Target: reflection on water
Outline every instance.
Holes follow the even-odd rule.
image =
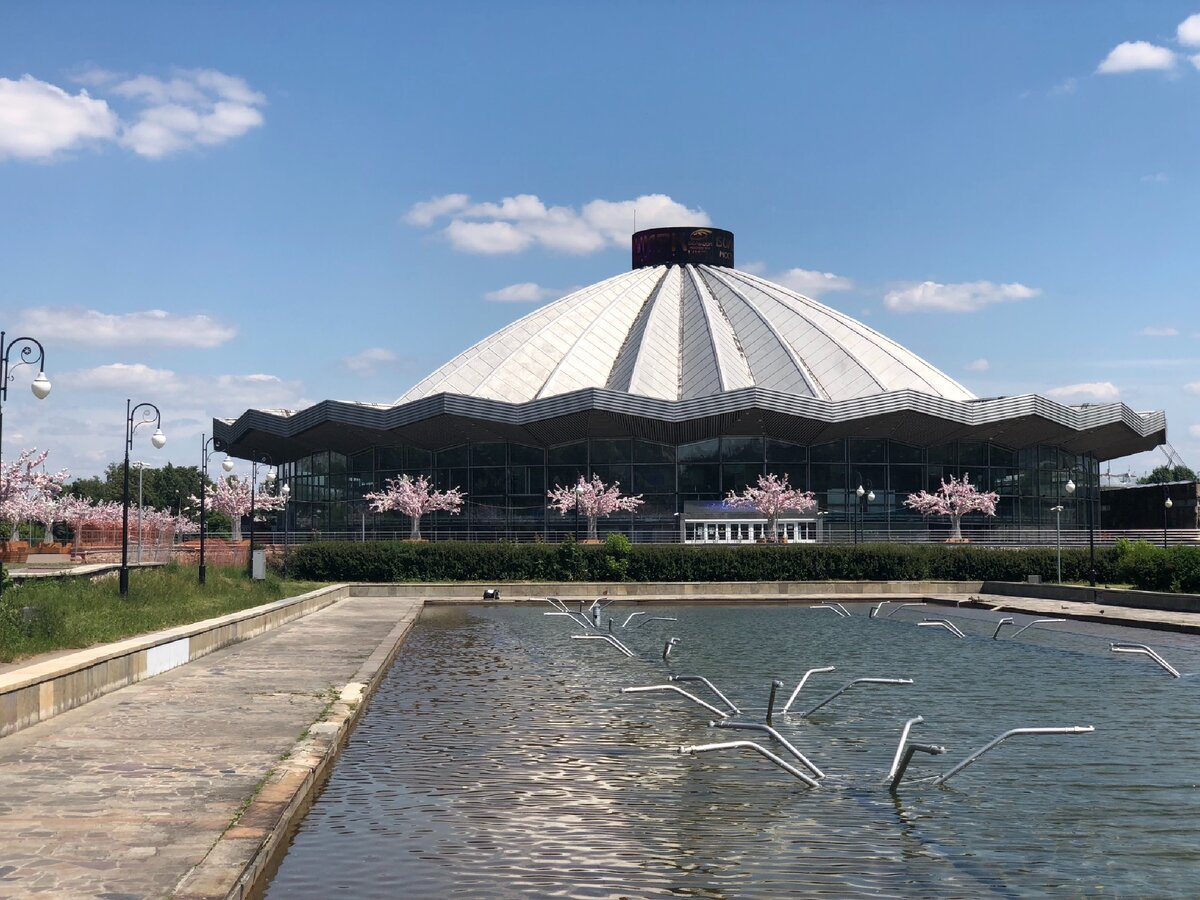
[[[390,897],[628,897],[880,896],[943,897],[1069,895],[1194,896],[1200,893],[1200,676],[1171,679],[1147,659],[1110,654],[1111,638],[1149,643],[1184,673],[1200,672],[1200,638],[1071,622],[1027,630],[1018,641],[990,640],[997,614],[949,610],[968,638],[914,625],[928,610],[905,610],[888,620],[869,620],[859,604],[851,620],[803,607],[672,607],[679,620],[617,633],[645,659],[629,660],[601,642],[570,641],[571,623],[533,608],[428,608],[346,748],[327,786],[301,826],[267,894],[269,898]],[[708,712],[673,694],[619,695],[620,687],[666,681],[658,653],[667,634],[682,638],[671,660],[675,671],[709,676],[750,717],[762,717],[772,677],[785,681],[784,700],[806,668],[836,664],[837,672],[812,677],[795,705],[801,711],[855,676],[912,677],[913,686],[858,686],[807,720],[776,717],[776,726],[828,774],[820,789],[809,789],[752,753],[679,755],[678,745],[764,736],[708,728]],[[905,719],[923,714],[912,739],[946,745],[946,757],[916,756],[907,778],[938,774],[1004,730],[1025,726],[1095,725],[1092,735],[1013,738],[942,788],[907,779],[895,797],[882,784]]]

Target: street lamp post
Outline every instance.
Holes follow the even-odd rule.
[[[37,365],[39,372],[31,384],[31,391],[38,400],[45,399],[51,391],[51,384],[44,374],[44,349],[40,342],[31,337],[17,337],[6,343],[6,333],[0,330],[0,446],[2,446],[3,420],[3,403],[7,401],[8,386],[14,377],[12,370],[22,365]],[[11,353],[17,346],[21,346],[18,359],[15,364],[11,363]],[[0,597],[3,592],[3,579],[0,577]],[[0,494],[4,485],[0,483]]]
[[[142,425],[153,423],[157,427],[150,440],[155,449],[160,449],[166,444],[166,438],[161,429],[161,413],[153,403],[140,403],[135,406],[131,405],[131,400],[127,398],[127,407],[123,477],[122,555],[119,579],[119,595],[125,598],[128,594],[129,577],[128,556],[128,518],[130,498],[129,468],[133,437],[136,429]]]
[[[1056,572],[1057,576],[1056,581],[1061,584],[1062,580],[1061,569],[1061,513],[1064,508],[1061,504],[1050,509],[1056,513]]]
[[[818,533],[817,536],[817,542],[821,543],[821,532],[827,529],[821,527],[825,524],[825,519],[829,514],[829,510],[819,510],[816,512]],[[827,542],[832,543],[832,535],[831,533]]]
[[[1089,538],[1089,579],[1091,588],[1096,586],[1095,541],[1094,512],[1092,506],[1095,498],[1091,495],[1091,491],[1089,486],[1088,496],[1084,498],[1087,510],[1087,518]],[[1068,495],[1073,496],[1076,490],[1076,483],[1069,477],[1064,487]],[[1090,477],[1088,481],[1090,485]]]
[[[581,498],[584,491],[584,487],[581,480],[575,487],[575,542],[579,543],[580,506]]]
[[[209,446],[215,441],[215,436],[206,438],[202,433],[202,457],[200,481],[200,548],[198,574],[198,583],[202,585],[206,583],[206,564],[205,560],[206,540],[206,496],[208,488],[208,464],[211,457],[214,453],[218,452],[216,448],[209,450]],[[227,455],[222,462],[222,468],[226,473],[231,472],[234,467],[233,461]]]
[[[869,508],[869,504],[875,500],[875,495],[872,489],[872,483],[868,478],[865,482],[861,480],[855,492],[856,498],[856,518],[857,526],[854,541],[857,545],[861,541],[865,541],[865,517]]]
[[[1164,500],[1163,507],[1164,511],[1163,518],[1163,544],[1165,550],[1168,546],[1168,513],[1174,504],[1168,495],[1168,490],[1165,482],[1163,486]]]
[[[253,564],[255,537],[255,500],[257,480],[257,467],[261,464],[274,466],[270,454],[258,453],[251,458],[250,508],[249,552],[247,571],[248,576],[253,578]],[[265,480],[268,485],[274,483],[276,476],[273,468],[268,470]]]
[[[857,545],[859,543],[860,535],[862,508],[862,499],[867,491],[861,482],[855,492],[856,497],[852,522],[853,543]]]
[[[284,542],[282,568],[283,578],[286,580],[288,576],[288,555],[289,531],[288,510],[287,505],[290,498],[290,484],[284,483],[279,491],[284,503],[283,511],[284,527]]]

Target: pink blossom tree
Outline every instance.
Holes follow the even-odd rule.
[[[909,495],[905,501],[905,505],[926,517],[933,515],[949,517],[951,525],[951,540],[962,540],[961,521],[964,515],[974,512],[980,512],[988,516],[994,516],[999,495],[994,492],[981,492],[969,482],[969,475],[965,474],[960,481],[953,476],[946,480],[942,480],[940,489],[932,494],[924,490]]]
[[[407,475],[402,475],[398,478],[388,479],[384,491],[366,493],[363,498],[368,501],[372,510],[379,512],[396,511],[409,517],[411,522],[410,540],[421,540],[420,519],[429,512],[444,510],[454,515],[458,514],[464,501],[465,493],[457,487],[444,491],[436,491],[426,476],[422,475],[414,479]]]
[[[19,526],[22,521],[38,521],[45,525],[48,538],[51,524],[56,520],[55,505],[69,474],[65,469],[55,473],[47,473],[43,467],[49,451],[37,453],[35,449],[23,450],[18,459],[0,468],[0,517],[11,524],[12,539],[19,539]]]
[[[619,489],[619,481],[607,486],[598,476],[594,475],[590,481],[580,478],[576,485],[565,487],[556,484],[554,489],[547,493],[552,508],[557,508],[561,515],[577,512],[587,518],[587,539],[598,540],[598,518],[607,516],[614,512],[623,511],[635,512],[644,502],[640,496],[623,496]]]
[[[778,539],[778,521],[781,514],[790,511],[802,514],[813,510],[818,506],[813,492],[802,492],[791,487],[786,472],[781,479],[774,474],[760,475],[757,486],[749,486],[741,493],[729,492],[724,502],[726,506],[737,509],[751,509],[767,516],[767,540],[774,541]]]
[[[251,487],[249,479],[239,479],[235,474],[224,478],[218,478],[213,485],[205,487],[205,502],[209,509],[230,516],[232,523],[232,540],[241,541],[241,520],[243,516],[282,509],[287,501],[281,496],[268,493],[262,489],[254,490],[253,511],[251,507]],[[194,495],[189,498],[189,503],[198,506],[201,499]]]

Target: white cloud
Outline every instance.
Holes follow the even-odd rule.
[[[418,226],[429,226],[440,217],[459,212],[467,207],[471,201],[467,194],[449,194],[414,204],[404,216],[405,221]]]
[[[1189,435],[1195,438],[1200,438],[1200,424],[1194,424],[1190,425],[1188,429]]]
[[[113,85],[112,92],[146,105],[123,130],[120,142],[140,155],[156,158],[197,145],[215,145],[242,135],[263,123],[261,108],[267,101],[262,94],[251,89],[243,79],[212,70],[178,70],[171,79],[161,79],[146,75],[139,75]]]
[[[1195,395],[1200,395],[1200,382],[1191,382],[1193,383],[1188,383],[1183,386],[1184,392]]]
[[[516,283],[494,291],[485,293],[484,298],[489,301],[500,302],[514,302],[518,303],[537,302],[564,295],[555,289],[543,287],[533,282]]]
[[[533,246],[579,255],[592,253],[611,246],[627,247],[634,229],[635,213],[637,229],[666,226],[710,225],[709,217],[701,210],[693,210],[662,194],[651,194],[625,201],[592,200],[578,209],[568,206],[548,206],[535,195],[521,194],[504,198],[498,202],[472,203],[466,194],[448,194],[412,205],[405,215],[405,220],[417,226],[429,227],[442,218],[451,218],[441,231],[455,248],[468,253],[493,254],[517,253]]]
[[[903,313],[930,311],[973,312],[991,304],[1028,299],[1040,295],[1040,290],[1017,283],[998,284],[987,281],[945,284],[928,281],[889,292],[884,296],[884,304],[890,311]]]
[[[966,364],[966,369],[970,371],[981,372],[989,370],[990,364],[988,360],[984,358],[978,358]]]
[[[1177,39],[1179,43],[1185,46],[1193,47],[1200,46],[1200,12],[1189,16],[1177,26]]]
[[[1146,326],[1137,333],[1142,336],[1153,337],[1173,337],[1179,335],[1179,329],[1169,326],[1162,327],[1156,326]]]
[[[370,375],[379,370],[397,362],[399,358],[397,354],[387,349],[375,347],[367,349],[347,357],[342,360],[344,366],[351,371],[363,375]]]
[[[1140,177],[1141,183],[1164,184],[1169,182],[1169,176],[1163,172],[1157,172],[1145,175]]]
[[[85,89],[73,95],[54,85],[24,75],[19,81],[0,77],[0,160],[7,158],[28,159],[48,159],[63,151],[91,142],[115,139],[118,128],[118,118],[103,99],[92,98]]]
[[[1119,389],[1110,382],[1092,382],[1075,384],[1058,387],[1045,391],[1046,396],[1057,400],[1087,402],[1114,402],[1119,400]]]
[[[73,95],[52,84],[25,75],[18,81],[0,78],[0,158],[48,159],[65,150],[92,142],[114,142],[143,156],[157,158],[194,146],[221,144],[261,125],[266,98],[240,78],[209,69],[179,70],[169,79],[142,74],[128,78],[94,68],[76,79],[112,97],[112,104],[83,90]],[[118,114],[117,106],[129,114]]]
[[[1050,96],[1064,96],[1076,93],[1079,81],[1078,77],[1069,77],[1050,89]]]
[[[1189,60],[1197,70],[1200,70],[1200,54],[1189,56]]]
[[[44,343],[50,340],[79,345],[104,347],[150,345],[166,347],[214,348],[233,338],[237,330],[205,315],[179,315],[156,309],[124,314],[108,314],[93,310],[52,308],[41,307],[26,310],[18,317],[21,329],[38,335]]]
[[[792,268],[771,279],[805,296],[820,297],[823,293],[850,290],[854,288],[854,282],[849,278],[831,273],[796,268]]]
[[[1146,70],[1168,70],[1174,68],[1175,54],[1170,49],[1143,41],[1133,41],[1118,44],[1098,66],[1096,72],[1100,74],[1118,74]]]

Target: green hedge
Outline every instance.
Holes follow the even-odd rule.
[[[324,581],[670,581],[957,580],[1018,581],[1033,573],[1050,582],[1057,576],[1055,548],[1000,549],[948,544],[773,545],[709,545],[631,544],[616,534],[605,545],[444,542],[426,543],[392,542],[321,542],[295,548],[289,564],[295,577]],[[1127,583],[1153,590],[1200,590],[1200,550],[1173,548],[1169,553],[1145,543],[1095,550],[1098,583]],[[1087,581],[1090,573],[1088,549],[1069,548],[1062,551],[1063,581]]]

